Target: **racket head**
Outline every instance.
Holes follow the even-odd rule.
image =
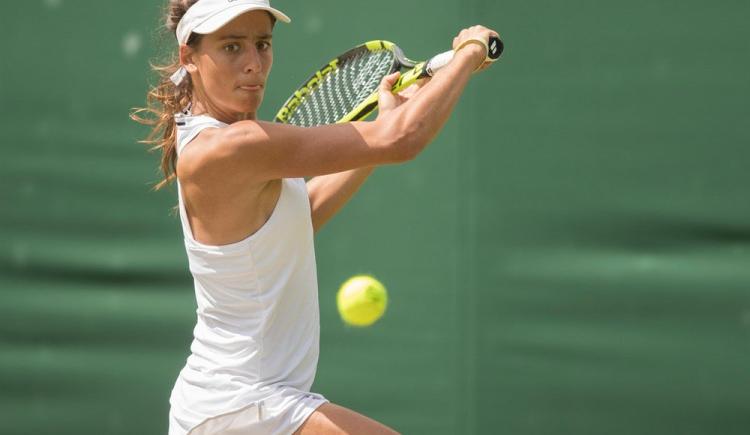
[[[405,57],[399,47],[391,42],[383,40],[373,40],[352,48],[326,64],[312,75],[290,96],[276,115],[275,121],[307,127],[359,120],[370,114],[377,107],[378,87],[382,78],[404,67],[411,67],[415,63]]]

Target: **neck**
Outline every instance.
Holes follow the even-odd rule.
[[[209,103],[208,104],[195,99],[192,105],[191,112],[194,115],[207,115],[227,124],[231,124],[238,121],[245,120],[255,120],[258,115],[254,112],[235,112],[226,110]]]

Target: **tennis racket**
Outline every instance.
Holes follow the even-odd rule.
[[[390,41],[376,40],[360,45],[344,53],[325,65],[308,79],[293,93],[276,115],[274,121],[307,127],[360,120],[364,119],[376,109],[378,104],[378,87],[384,77],[397,71],[408,70],[401,75],[393,88],[393,92],[401,91],[420,79],[433,76],[438,70],[450,63],[454,55],[452,50],[437,55],[426,61],[416,62],[407,58],[399,47]],[[493,36],[488,40],[488,52],[486,61],[496,61],[503,52],[504,45],[500,39]]]

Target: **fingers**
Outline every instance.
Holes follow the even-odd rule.
[[[399,76],[400,76],[400,72],[396,72],[386,76],[382,79],[378,89],[382,92],[380,93],[387,92],[391,92],[391,91],[398,80]]]
[[[476,25],[462,30],[459,33],[453,40],[452,47],[455,49],[461,45],[465,41],[471,39],[479,39],[486,42],[489,42],[490,37],[494,36],[500,38],[499,34],[495,31],[488,28],[480,25]]]
[[[460,47],[465,47],[468,45],[480,45],[478,44],[465,44],[465,42],[473,39],[477,39],[482,41],[489,42],[490,37],[494,36],[499,38],[499,34],[495,31],[486,27],[480,25],[476,25],[462,30],[459,33],[453,40],[453,49],[455,50]],[[490,66],[492,62],[483,62],[477,67],[476,72],[482,71]],[[488,54],[485,48],[485,59]],[[476,48],[472,48],[472,50],[477,50]],[[480,56],[478,52],[476,56]]]
[[[417,83],[411,85],[405,89],[399,92],[398,91],[398,96],[404,98],[402,99],[407,100],[413,96],[419,91],[420,87]]]
[[[399,71],[386,76],[382,79],[378,88],[379,90],[378,105],[380,114],[384,114],[397,107],[401,102],[401,98],[392,92],[393,88],[400,76]]]
[[[469,28],[466,28],[460,31],[458,35],[454,38],[453,43],[453,48],[455,48],[461,44],[465,40],[474,38],[483,40],[488,41],[491,36],[495,36],[499,38],[499,34],[495,31],[480,25],[476,25]]]

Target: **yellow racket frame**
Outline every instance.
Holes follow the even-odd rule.
[[[374,52],[385,50],[390,50],[394,52],[396,60],[392,69],[389,74],[404,68],[412,68],[400,76],[391,92],[398,92],[406,88],[421,78],[426,77],[425,70],[426,62],[414,62],[405,57],[399,47],[390,41],[380,40],[373,40],[355,47],[328,63],[316,72],[299,88],[293,94],[284,104],[275,117],[275,122],[287,123],[298,106],[303,102],[305,98],[313,92],[327,76],[337,70],[342,59],[354,52],[364,49]],[[336,123],[342,123],[365,119],[372,114],[377,106],[380,91],[376,90],[363,101],[338,121]]]

